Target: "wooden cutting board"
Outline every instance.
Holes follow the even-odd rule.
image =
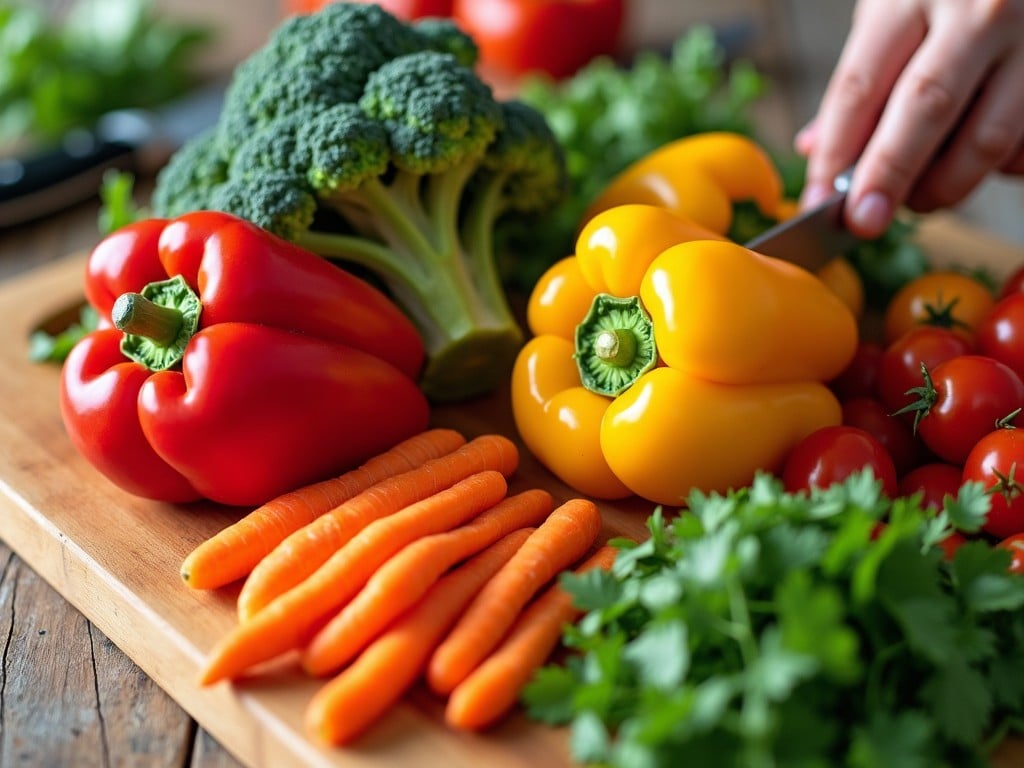
[[[399,766],[409,768],[570,766],[565,731],[533,725],[518,713],[484,735],[456,733],[443,726],[442,703],[423,688],[414,689],[402,704],[351,749],[322,749],[305,738],[301,722],[306,703],[319,685],[285,663],[277,675],[201,689],[195,682],[206,654],[234,624],[237,587],[208,592],[194,592],[183,585],[177,575],[180,562],[195,545],[242,514],[212,504],[168,505],[137,499],[120,492],[79,457],[65,435],[58,408],[58,369],[27,361],[27,340],[38,327],[60,327],[74,317],[82,296],[83,256],[73,256],[0,285],[0,314],[7,328],[0,342],[0,512],[0,535],[21,557],[110,638],[215,737],[249,766]],[[967,229],[954,220],[935,216],[922,228],[921,239],[936,264],[961,263],[985,266],[1000,276],[1024,261],[1024,250]],[[495,431],[516,439],[505,391],[458,407],[435,408],[434,423],[460,429],[468,437]],[[601,505],[607,535],[642,536],[651,504],[635,500]],[[521,467],[511,481],[512,491],[545,486],[561,501],[574,493],[556,481],[523,450]],[[1024,747],[1015,742],[1001,752],[1000,766],[1024,765]]]

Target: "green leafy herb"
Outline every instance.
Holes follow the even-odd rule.
[[[91,127],[99,115],[121,107],[147,107],[160,104],[182,94],[196,82],[195,62],[197,52],[213,38],[210,28],[170,21],[153,10],[151,0],[77,0],[61,20],[47,16],[38,4],[21,0],[0,0],[0,146],[52,142],[74,127]]]
[[[117,170],[110,170],[104,174],[100,189],[101,206],[98,215],[98,228],[101,235],[107,235],[122,227],[145,218],[149,215],[148,209],[139,206],[134,199],[134,187],[135,179],[133,174]]]
[[[573,652],[564,664],[544,667],[523,694],[531,717],[570,726],[570,746],[576,761],[628,768],[689,765],[735,768],[835,766],[897,768],[986,765],[989,746],[1024,723],[1024,689],[1020,672],[1024,649],[1024,577],[1008,572],[1009,553],[981,541],[966,543],[948,561],[937,544],[939,534],[955,529],[976,530],[988,512],[987,496],[971,483],[937,515],[921,507],[919,498],[887,499],[867,470],[825,490],[790,495],[771,475],[759,475],[750,487],[724,495],[693,493],[687,510],[670,520],[658,508],[647,521],[651,537],[639,544],[623,542],[614,569],[561,582],[587,613],[563,638]]]
[[[34,362],[44,363],[62,363],[66,358],[75,344],[83,337],[98,326],[98,316],[94,308],[89,305],[85,305],[80,309],[78,321],[71,324],[64,329],[53,334],[41,329],[32,333],[29,339],[29,359]]]

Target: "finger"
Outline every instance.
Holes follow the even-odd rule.
[[[1024,50],[1020,50],[995,69],[952,139],[918,182],[908,200],[908,206],[921,212],[954,205],[967,197],[986,175],[1012,160],[1015,152],[1024,140],[1024,125],[1020,118],[1024,111]]]
[[[965,33],[962,21],[947,14],[945,21],[940,17],[898,78],[878,125],[857,165],[846,210],[846,221],[851,230],[864,237],[876,237],[885,230],[896,208],[903,203],[910,189],[968,104],[991,60],[987,40]]]
[[[808,122],[796,135],[794,139],[794,148],[798,154],[806,157],[813,152],[817,140],[818,128],[818,123],[816,118]]]
[[[832,180],[855,160],[868,140],[902,68],[925,37],[926,27],[923,19],[905,3],[861,2],[857,7],[851,30],[824,95],[816,119],[813,151],[809,154],[804,203],[811,204],[831,192]]]

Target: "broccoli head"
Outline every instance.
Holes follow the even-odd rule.
[[[178,150],[158,176],[152,207],[159,215],[174,216],[202,207],[232,212],[310,250],[373,274],[419,327],[429,356],[420,384],[434,400],[464,399],[491,390],[507,373],[524,336],[510,310],[494,259],[493,233],[500,217],[545,209],[567,193],[567,174],[560,146],[540,113],[518,101],[500,101],[473,69],[478,50],[472,40],[445,18],[403,22],[372,4],[338,2],[314,14],[292,17],[281,24],[264,47],[237,66],[217,127]]]

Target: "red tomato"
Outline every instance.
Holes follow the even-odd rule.
[[[1011,272],[1003,281],[1000,290],[999,297],[1002,298],[1020,292],[1024,292],[1024,265]]]
[[[945,496],[956,497],[961,484],[962,474],[960,467],[939,462],[934,462],[919,466],[901,478],[899,482],[899,496],[909,496],[920,492],[922,507],[937,512],[943,510]],[[952,559],[957,549],[968,540],[962,533],[955,531],[939,542],[947,559]]]
[[[1009,550],[1012,556],[1011,562],[1008,570],[1014,573],[1024,574],[1024,533],[1019,533],[1008,537],[998,542],[997,546]]]
[[[996,429],[983,436],[969,453],[964,464],[962,482],[973,481],[981,482],[990,492],[991,508],[983,530],[1000,539],[1024,532],[1024,486],[1017,478],[1024,475],[1024,429]]]
[[[899,496],[910,496],[916,493],[922,493],[922,507],[939,511],[943,508],[944,498],[948,495],[955,498],[962,483],[962,468],[956,465],[939,462],[931,462],[917,467],[900,478],[898,488]]]
[[[411,20],[426,17],[446,17],[452,15],[452,0],[351,0],[355,2],[373,2],[396,17],[406,20]],[[282,0],[285,13],[312,13],[321,9],[335,0]]]
[[[879,399],[893,413],[914,399],[905,392],[922,384],[921,363],[931,370],[948,359],[973,352],[972,343],[948,329],[929,326],[920,326],[913,329],[885,348],[879,361],[877,386]]]
[[[880,442],[892,459],[898,477],[922,463],[928,455],[922,443],[916,437],[907,421],[891,414],[879,400],[869,397],[858,397],[849,399],[842,403],[842,424],[860,428],[870,433]]]
[[[625,0],[455,0],[452,13],[459,26],[476,41],[480,51],[480,61],[483,68],[505,76],[516,76],[533,71],[544,72],[555,78],[567,77],[599,54],[615,55],[620,48],[625,19]]]
[[[945,327],[970,338],[977,323],[990,310],[995,300],[989,288],[977,278],[962,273],[950,271],[938,271],[927,273],[910,281],[895,294],[887,306],[884,315],[884,327],[885,341],[890,344],[911,329],[921,324],[927,324]]]
[[[822,428],[810,434],[795,446],[784,463],[782,478],[785,487],[790,493],[815,487],[823,488],[844,480],[853,473],[868,467],[882,483],[883,492],[890,497],[894,497],[897,491],[897,481],[895,468],[892,460],[879,440],[865,430],[855,427],[840,425]]]
[[[990,312],[976,327],[976,342],[978,352],[1002,361],[1024,379],[1024,292],[1017,292],[999,300]]]
[[[930,371],[931,384],[921,380],[927,391],[921,395],[922,410],[917,425],[917,433],[926,446],[940,458],[950,463],[962,464],[976,443],[995,428],[996,424],[1024,406],[1024,381],[1009,367],[992,358],[980,355],[962,355],[943,362]],[[1017,420],[1015,415],[1008,423],[1013,425]]]
[[[884,350],[881,344],[863,339],[858,345],[854,355],[847,367],[834,379],[829,383],[829,387],[841,402],[858,397],[875,397],[877,393],[877,383],[881,358]]]

